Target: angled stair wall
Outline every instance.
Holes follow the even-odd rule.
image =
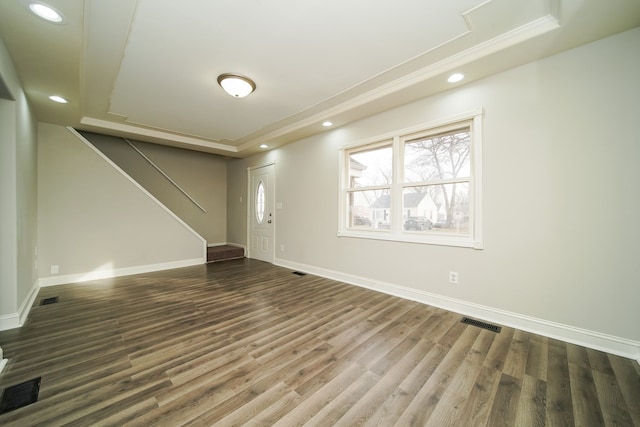
[[[204,263],[206,259],[206,241],[185,223],[173,214],[122,172],[73,129],[41,123],[39,127],[38,164],[38,260],[40,286],[88,280]]]
[[[226,160],[216,155],[104,135],[81,131],[82,135],[121,169],[197,232],[211,245],[221,245],[226,243]]]

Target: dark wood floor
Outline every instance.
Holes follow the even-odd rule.
[[[115,425],[166,426],[195,425],[310,426],[640,426],[640,366],[634,361],[505,327],[499,334],[461,323],[457,314],[314,276],[297,276],[288,270],[257,261],[242,259],[188,268],[42,289],[24,327],[0,333],[0,343],[11,361],[0,376],[0,389],[41,375],[40,401],[0,416],[1,426]],[[39,306],[41,298],[59,296],[58,304]]]

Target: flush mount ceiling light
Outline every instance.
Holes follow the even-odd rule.
[[[326,121],[322,123],[322,126],[327,127],[329,127],[333,125],[334,124],[330,121]]]
[[[68,100],[60,96],[56,95],[51,95],[53,96],[49,96],[49,98],[50,100],[58,103],[65,104],[69,102]]]
[[[464,75],[461,73],[455,73],[451,75],[450,75],[448,79],[446,80],[450,83],[455,83],[460,81],[464,79]]]
[[[256,84],[252,80],[247,77],[237,74],[225,73],[218,76],[217,80],[220,86],[230,95],[237,98],[242,98],[252,93],[256,88]]]
[[[269,148],[268,147],[268,145],[264,144],[261,144],[259,147],[263,149]]]
[[[53,23],[63,23],[63,18],[61,14],[51,7],[43,3],[37,2],[29,2],[28,6],[31,12],[32,12],[41,18]]]

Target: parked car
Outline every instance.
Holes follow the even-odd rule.
[[[439,220],[434,224],[434,228],[446,228],[447,221],[446,218],[444,219]]]
[[[419,231],[424,230],[429,230],[433,228],[432,222],[426,218],[416,217],[410,217],[405,220],[404,227],[405,230],[415,230]]]
[[[369,218],[361,216],[354,216],[353,221],[353,226],[366,226],[370,227],[371,226],[371,222]]]

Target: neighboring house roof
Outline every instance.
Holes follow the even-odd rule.
[[[403,208],[414,208],[418,206],[428,194],[423,192],[417,192],[415,193],[405,193],[403,199]],[[373,209],[386,209],[390,208],[390,195],[386,194],[377,199],[372,206]]]
[[[352,158],[350,158],[350,167],[351,169],[364,170],[368,168],[363,164]]]

